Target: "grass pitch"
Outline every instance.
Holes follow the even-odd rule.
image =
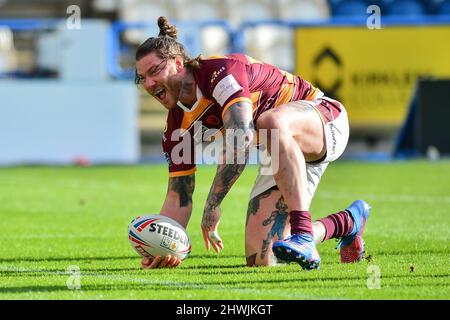
[[[373,206],[364,237],[366,242],[366,258],[360,264],[344,265],[339,263],[339,256],[333,239],[319,246],[322,262],[320,271],[305,272],[294,264],[282,266],[249,268],[245,266],[244,243],[244,229],[248,197],[257,169],[249,166],[222,205],[223,214],[220,230],[226,248],[219,256],[205,250],[200,229],[202,210],[215,171],[215,167],[200,167],[197,173],[193,215],[188,227],[193,249],[189,258],[177,269],[140,270],[140,259],[132,249],[127,238],[127,224],[139,214],[159,212],[166,191],[167,175],[165,166],[101,167],[21,167],[0,169],[0,299],[259,299],[450,299],[449,247],[450,234],[450,161],[424,162],[363,163],[339,161],[330,165],[319,187],[311,209],[314,220],[347,207],[354,199],[363,198]],[[80,269],[80,289],[71,290],[72,279],[68,269]]]

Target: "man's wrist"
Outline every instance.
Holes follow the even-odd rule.
[[[217,205],[211,204],[207,204],[204,209],[204,213],[211,213],[215,211],[219,206]]]

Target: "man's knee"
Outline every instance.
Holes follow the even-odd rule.
[[[260,129],[283,129],[283,122],[280,117],[275,114],[277,113],[271,112],[266,112],[261,115],[260,116],[257,121],[257,128]]]

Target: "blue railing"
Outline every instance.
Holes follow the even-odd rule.
[[[40,30],[49,28],[53,28],[62,21],[58,19],[0,19],[0,27],[4,26],[9,28],[14,31],[21,31]]]

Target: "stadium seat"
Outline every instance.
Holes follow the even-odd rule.
[[[230,36],[226,30],[219,26],[212,25],[207,27],[203,28],[201,32],[201,36],[202,54],[205,56],[219,55],[223,55],[229,53],[231,49],[230,42]]]
[[[438,9],[437,14],[442,15],[450,15],[450,0],[444,0],[440,5]]]
[[[329,18],[330,14],[330,9],[327,0],[278,0],[278,8],[279,14],[281,19],[290,20],[304,21],[308,21],[321,20]]]
[[[426,9],[422,2],[415,0],[397,0],[399,1],[394,1],[389,4],[386,8],[386,14],[389,15],[412,16],[426,15],[427,13]]]
[[[278,19],[276,3],[271,0],[226,0],[229,20],[234,27],[239,27],[243,22],[270,20]],[[266,62],[271,62],[271,48],[273,48],[275,43],[282,37],[282,33],[280,33],[279,27],[268,24],[260,25],[251,28],[247,28],[244,33],[245,41],[245,52],[256,59],[262,60]]]
[[[0,74],[15,71],[17,67],[17,58],[16,60],[17,55],[16,50],[14,46],[13,32],[8,27],[4,27],[0,26]]]
[[[201,21],[222,19],[226,13],[223,5],[223,1],[217,0],[175,0],[175,7],[184,9],[176,11],[178,12],[177,19],[189,21]]]
[[[287,71],[292,71],[294,62],[293,51],[293,33],[291,29],[286,27],[262,24],[254,28],[248,28],[245,32],[245,52],[254,58],[274,65]]]
[[[190,22],[194,21],[197,22],[204,21],[223,20],[226,16],[226,10],[222,0],[176,0],[176,7],[181,7],[184,9],[179,11],[178,18],[179,19],[185,22]],[[227,31],[220,26],[212,25],[201,29],[201,44],[200,52],[205,56],[218,55],[222,55],[229,52],[229,35]]]
[[[227,19],[233,26],[238,27],[242,22],[249,21],[266,20],[279,18],[276,13],[276,8],[275,4],[271,1],[267,0],[226,0],[225,3],[227,7]]]
[[[126,30],[124,38],[131,43],[140,43],[145,40],[149,36],[154,35],[158,31],[156,22],[159,16],[167,16],[170,20],[173,16],[169,2],[161,0],[154,0],[150,1],[142,0],[122,0],[119,10],[119,15],[121,20],[127,22],[146,22],[155,25],[149,30]]]
[[[336,1],[331,3],[332,5],[332,10],[333,16],[359,16],[357,17],[364,16],[364,18],[367,14],[366,12],[369,5],[369,4],[362,0],[347,0],[345,1]]]
[[[159,16],[163,15],[169,18],[174,18],[171,12],[170,2],[159,0],[146,1],[144,0],[122,0],[121,5],[119,11],[120,18],[124,21],[156,21]]]
[[[283,20],[294,21],[308,22],[328,19],[330,15],[330,9],[327,0],[278,0],[277,2],[279,18]],[[263,56],[261,59],[274,65],[282,69],[290,72],[294,72],[294,34],[292,29],[281,27],[273,29],[274,36],[272,41],[268,43],[267,49],[263,52]]]
[[[107,12],[111,12],[117,9],[118,5],[118,2],[115,0],[94,0],[92,4],[94,9],[98,10],[96,11]]]

